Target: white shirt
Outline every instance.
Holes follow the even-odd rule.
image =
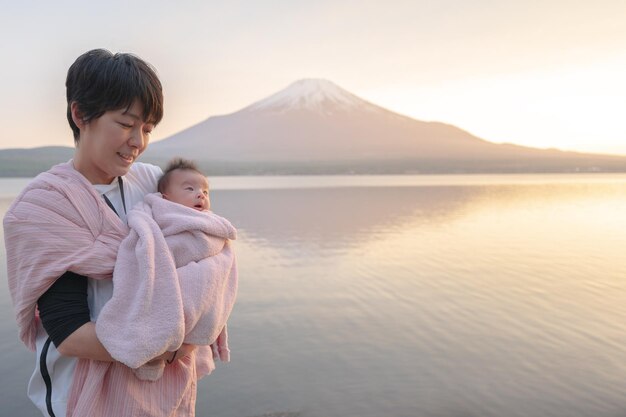
[[[53,343],[48,342],[46,351],[46,343],[48,336],[40,322],[38,327],[36,344],[37,348],[36,366],[28,386],[28,396],[45,416],[50,416],[48,406],[52,407],[53,412],[56,417],[64,417],[66,413],[67,399],[73,379],[77,358],[60,356]],[[126,210],[125,212],[117,177],[108,185],[93,185],[99,193],[107,196],[121,219],[126,224],[126,212],[144,199],[145,194],[156,192],[157,181],[163,174],[161,169],[156,166],[137,162],[133,164],[129,172],[123,177],[124,195]],[[102,280],[88,279],[88,303],[90,310],[91,321],[95,321],[104,305],[112,297],[113,285],[112,280]],[[41,357],[45,357],[46,366],[51,382],[51,400],[49,405],[46,400],[47,390],[40,365]]]

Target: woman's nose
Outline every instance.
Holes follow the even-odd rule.
[[[134,131],[131,136],[128,143],[132,147],[134,147],[138,149],[142,149],[146,146],[148,141],[146,136],[143,131],[139,130],[140,131]]]

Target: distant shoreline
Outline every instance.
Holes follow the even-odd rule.
[[[550,163],[539,161],[523,161],[523,164],[517,161],[496,161],[480,164],[474,161],[455,161],[451,163],[447,161],[430,161],[423,163],[409,164],[405,162],[389,163],[364,161],[347,164],[329,162],[319,163],[300,162],[268,163],[249,162],[195,161],[208,176],[315,176],[324,175],[328,176],[399,175],[409,176],[416,175],[468,175],[505,174],[559,174],[626,173],[626,157],[623,161],[589,161],[583,165],[578,161],[567,160]],[[17,159],[7,161],[0,158],[0,178],[31,178],[57,164],[68,160],[70,158],[57,161],[33,161]],[[148,160],[143,161],[164,167],[167,161]],[[593,162],[605,162],[601,164]]]
[[[195,163],[209,176],[264,176],[297,175],[307,176],[314,175],[454,175],[499,174],[596,173],[617,173],[626,172],[626,157],[614,156],[580,154],[557,157],[514,157],[500,158],[478,157],[457,159],[447,158],[415,158],[393,159],[382,155],[377,159],[369,158],[312,160],[292,159],[288,160],[250,159],[227,160],[223,159],[208,159],[199,155],[194,156]],[[70,160],[73,154],[73,148],[65,147],[46,147],[33,149],[12,149],[0,150],[0,178],[33,177],[55,165]],[[146,153],[139,160],[164,167],[175,153],[164,156],[150,155]]]
[[[306,189],[355,188],[367,188],[390,187],[398,188],[409,187],[455,187],[462,186],[471,187],[525,185],[554,185],[585,184],[589,185],[614,183],[619,184],[626,184],[626,173],[557,173],[539,174],[520,173],[516,174],[460,174],[418,175],[325,175],[237,176],[208,176],[211,189],[215,191],[235,191]],[[31,181],[32,177],[0,178],[0,199],[13,198]]]

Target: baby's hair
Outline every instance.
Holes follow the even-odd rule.
[[[182,170],[194,171],[204,176],[204,174],[199,170],[194,162],[190,160],[184,159],[180,157],[171,159],[167,166],[162,177],[158,180],[157,188],[160,193],[162,193],[167,189],[172,172],[179,169]]]

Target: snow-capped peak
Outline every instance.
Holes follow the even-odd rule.
[[[369,103],[357,97],[328,80],[320,79],[303,79],[294,82],[284,89],[267,98],[250,105],[246,110],[265,110],[284,111],[296,109],[305,109],[326,112],[340,109],[347,110],[351,108],[358,107],[369,106]]]

